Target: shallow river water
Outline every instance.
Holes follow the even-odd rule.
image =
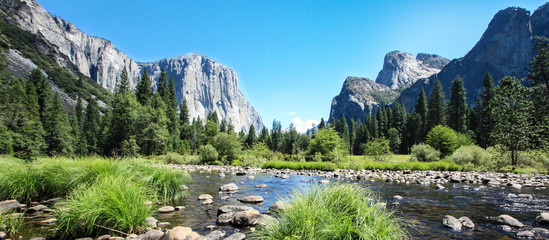
[[[506,232],[491,218],[504,214],[511,215],[529,227],[541,227],[534,221],[539,212],[549,212],[549,190],[543,189],[525,188],[518,190],[505,187],[491,187],[479,185],[451,184],[444,185],[447,189],[439,190],[431,186],[409,185],[376,181],[367,181],[363,182],[351,181],[371,190],[375,194],[388,203],[388,208],[393,209],[398,216],[414,223],[409,230],[414,239],[515,239],[516,232]],[[271,174],[259,173],[255,174],[253,179],[248,179],[249,175],[239,176],[228,174],[224,177],[219,177],[215,171],[211,173],[192,173],[193,182],[187,185],[189,189],[187,196],[173,202],[174,206],[185,206],[184,210],[168,214],[157,214],[152,215],[161,222],[171,222],[169,228],[180,225],[186,226],[201,234],[206,234],[211,231],[205,228],[210,225],[216,225],[217,209],[221,206],[230,204],[237,205],[244,205],[236,200],[241,197],[252,195],[260,195],[265,199],[262,204],[250,205],[263,214],[274,202],[288,196],[292,190],[304,189],[324,178],[315,176],[292,175],[287,179],[278,178]],[[451,215],[457,218],[467,215],[475,224],[477,229],[457,232],[443,226],[442,221],[445,215]],[[22,233],[28,236],[40,234],[47,235],[48,229],[41,229],[32,224],[40,219],[35,220],[29,219],[26,223]],[[218,192],[219,186],[232,182],[236,183],[240,189],[226,200],[220,199],[228,194]],[[214,203],[210,205],[202,205],[198,198],[199,194],[209,194],[213,196]],[[227,236],[236,230],[229,226],[218,226],[215,228],[227,231]],[[524,198],[514,197],[521,193],[531,194],[532,198]],[[404,198],[398,201],[393,199],[393,195],[399,195]],[[267,188],[254,188],[260,184],[267,184]],[[545,239],[549,237],[536,235],[538,239]],[[235,231],[246,231],[249,229],[238,229]],[[333,177],[330,182],[339,181]],[[399,205],[391,205],[396,201]]]

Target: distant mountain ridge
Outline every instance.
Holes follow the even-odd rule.
[[[190,61],[178,61],[173,58],[167,58],[154,63],[138,63],[119,50],[109,41],[101,38],[88,36],[71,23],[58,17],[53,16],[49,13],[35,0],[0,0],[0,9],[12,22],[25,31],[35,34],[56,48],[55,58],[58,64],[64,67],[69,67],[64,60],[68,59],[77,71],[92,79],[105,88],[113,92],[116,86],[120,75],[124,68],[127,68],[131,88],[135,87],[143,69],[152,66],[163,66],[172,78],[174,78],[176,87],[179,87],[177,97],[180,103],[183,96],[192,107],[189,111],[190,116],[205,119],[207,113],[216,111],[219,117],[231,122],[237,131],[243,130],[247,131],[252,123],[257,130],[263,127],[261,116],[246,99],[238,89],[238,78],[234,71],[202,55],[192,54],[179,57]],[[28,64],[26,68],[20,69],[19,73],[23,76],[32,70],[33,64]],[[180,66],[192,62],[192,67]],[[153,84],[155,84],[157,75],[153,74]],[[11,57],[16,60],[26,62],[16,57]],[[188,87],[196,87],[196,89],[185,89]]]

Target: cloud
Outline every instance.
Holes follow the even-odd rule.
[[[292,112],[288,113],[288,115],[296,115],[299,113],[295,112]]]
[[[311,129],[313,125],[318,125],[319,121],[315,120],[311,120],[311,119],[304,121],[299,117],[295,117],[290,123],[296,128],[297,132],[301,133],[305,133],[308,129]]]

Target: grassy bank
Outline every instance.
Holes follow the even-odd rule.
[[[62,197],[66,199],[57,207],[59,234],[60,238],[70,238],[107,233],[93,224],[112,228],[129,233],[137,232],[143,228],[146,217],[150,216],[153,206],[145,205],[145,201],[155,202],[159,200],[166,201],[178,196],[181,192],[181,186],[190,181],[190,175],[185,171],[165,167],[148,160],[131,158],[125,159],[111,159],[95,157],[79,158],[40,158],[32,162],[25,162],[16,158],[2,157],[0,163],[0,200],[13,199],[26,203],[45,200],[56,197]]]
[[[289,198],[283,201],[290,203],[289,207],[281,212],[277,217],[278,222],[274,222],[259,230],[256,236],[259,239],[353,239],[409,239],[408,235],[401,220],[393,216],[392,212],[388,211],[385,206],[376,202],[365,189],[359,186],[350,184],[332,184],[327,186],[314,186],[304,191],[294,191]]]

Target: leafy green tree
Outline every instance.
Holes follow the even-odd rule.
[[[241,143],[238,138],[235,134],[221,133],[216,135],[212,144],[218,152],[220,160],[224,164],[230,164],[232,160],[236,160],[242,151],[242,147]]]
[[[492,119],[490,103],[495,95],[494,81],[490,73],[487,73],[483,80],[483,90],[480,94],[477,104],[478,120],[478,127],[476,131],[476,135],[480,146],[485,148],[493,145],[493,141],[491,135],[493,129],[494,123]]]
[[[144,106],[145,105],[151,100],[153,94],[151,86],[152,84],[151,80],[148,74],[146,69],[145,69],[141,78],[136,87],[136,96],[139,103]]]
[[[362,145],[363,149],[363,154],[369,156],[373,156],[375,161],[379,162],[383,162],[388,160],[388,156],[391,154],[390,141],[383,137],[379,137],[381,138],[376,138],[369,142]]]
[[[315,138],[312,139],[309,145],[308,151],[308,155],[314,156],[316,153],[320,153],[323,156],[329,156],[336,148],[339,153],[347,153],[347,147],[345,143],[334,129],[330,128],[325,128],[316,133]]]
[[[467,111],[466,94],[462,77],[457,76],[453,81],[452,84],[450,96],[450,103],[448,109],[448,115],[449,119],[448,124],[451,128],[458,132],[462,133],[466,133],[467,129]]]
[[[63,106],[60,98],[58,94],[56,94],[53,100],[53,104],[48,112],[49,114],[46,123],[44,127],[46,131],[46,141],[48,144],[47,153],[50,155],[67,155],[73,153],[73,139],[71,133],[71,129],[67,115]]]
[[[428,106],[427,119],[426,130],[429,131],[434,127],[438,125],[444,125],[445,121],[444,119],[445,113],[445,98],[440,81],[440,80],[436,79],[431,94],[429,95]]]
[[[524,150],[530,146],[532,139],[536,135],[530,118],[533,114],[534,107],[532,103],[528,98],[528,89],[521,84],[513,77],[507,76],[500,80],[499,86],[495,90],[495,94],[490,103],[492,118],[495,123],[491,136],[495,139],[496,142],[506,147],[507,150],[511,152],[511,163],[514,168],[518,163],[518,152]]]
[[[219,155],[216,149],[210,144],[205,144],[207,145],[201,145],[199,149],[199,159],[202,164],[214,164],[218,159]]]
[[[115,92],[116,95],[125,93],[129,91],[130,87],[130,85],[128,77],[128,73],[126,68],[125,66],[121,74],[116,87]]]
[[[429,145],[435,149],[441,152],[442,157],[450,155],[457,149],[462,146],[470,145],[474,144],[473,143],[472,139],[467,135],[456,132],[452,129],[448,127],[440,125],[438,125],[431,129],[427,135],[425,143]]]

